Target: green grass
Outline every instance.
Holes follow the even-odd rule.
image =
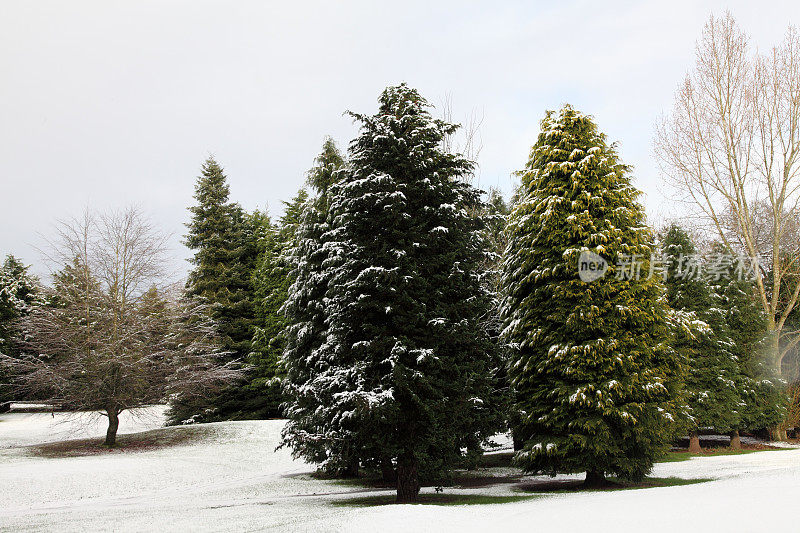
[[[352,478],[346,478],[328,479],[326,480],[336,485],[355,488],[394,488],[395,484],[384,482],[381,478],[369,476],[368,477]]]
[[[521,471],[516,475],[508,475],[507,469],[514,468],[512,464],[513,452],[504,452],[484,455],[478,460],[478,470],[458,471],[448,480],[441,480],[435,484],[427,484],[423,486],[433,486],[438,485],[446,487],[479,488],[491,485],[514,485],[524,481],[520,479],[522,475]],[[331,484],[354,488],[366,488],[393,489],[395,484],[385,482],[378,476],[372,475],[356,478],[334,478],[319,474],[313,474],[308,477],[328,480]],[[702,482],[707,480],[691,480],[648,478],[642,482],[633,484],[610,478],[609,486],[600,490],[611,490],[645,488]],[[548,492],[584,490],[581,480],[547,480],[528,483],[531,492]],[[671,452],[659,462],[673,462],[684,461],[694,457],[686,452]],[[759,450],[744,450],[734,451],[721,448],[719,454],[751,453]]]
[[[653,477],[649,477],[640,482],[629,482],[616,480],[612,479],[611,481],[618,484],[618,487],[614,487],[610,490],[634,490],[665,487],[682,486],[698,484],[713,481],[713,478],[699,478],[687,479],[675,477],[657,478]]]
[[[585,488],[581,479],[558,480],[532,480],[526,481],[516,476],[508,476],[507,471],[499,470],[512,468],[513,451],[485,455],[478,459],[478,471],[463,471],[455,475],[447,485],[477,488],[485,486],[505,484],[517,494],[505,495],[460,494],[447,493],[421,494],[417,505],[478,505],[510,503],[545,496],[549,494],[601,491],[632,490],[690,485],[712,481],[712,478],[687,479],[674,477],[659,478],[649,477],[640,482],[631,482],[613,478],[608,478],[608,485],[600,488]],[[689,460],[693,457],[704,457],[747,454],[763,451],[778,451],[790,448],[760,449],[707,448],[702,455],[693,455],[686,452],[670,452],[658,462],[677,462]],[[382,494],[373,496],[363,496],[332,501],[332,505],[362,507],[395,504],[395,494]],[[392,489],[392,484],[383,483],[378,477],[371,476],[355,479],[330,479],[332,483],[351,487]],[[478,476],[478,482],[472,485],[468,484],[472,476]],[[493,472],[485,472],[493,469],[498,469]]]
[[[690,485],[708,482],[712,478],[687,479],[672,477],[665,478],[647,478],[640,482],[630,482],[609,478],[607,486],[602,488],[584,488],[582,480],[547,481],[530,483],[514,489],[518,493],[507,495],[463,494],[445,493],[428,493],[420,494],[414,505],[436,505],[440,506],[461,505],[485,505],[511,503],[544,497],[550,494],[561,494],[583,492],[633,490]],[[379,495],[337,499],[330,502],[333,506],[348,507],[365,507],[389,505],[395,504],[396,496],[392,494],[381,494]]]
[[[735,450],[724,446],[719,448],[705,448],[702,454],[694,455],[687,452],[668,452],[666,456],[658,461],[663,463],[670,462],[679,462],[688,460],[694,457],[704,457],[747,454],[765,451],[778,451],[789,450],[793,448],[755,449],[743,449]],[[482,468],[489,468],[512,467],[513,452],[501,452],[503,453],[488,454],[479,458],[478,466]]]
[[[426,493],[418,495],[418,501],[412,505],[433,505],[442,506],[465,505],[481,505],[511,503],[539,498],[542,495],[534,494],[499,495],[461,494],[443,493],[430,494]],[[353,498],[339,499],[332,501],[332,505],[344,507],[364,507],[379,506],[395,504],[396,496],[392,494],[383,494],[381,495]]]
[[[694,457],[710,457],[717,456],[740,455],[753,453],[791,450],[791,448],[757,449],[742,449],[736,450],[728,448],[712,448],[704,450],[702,454],[692,454],[688,452],[668,452],[666,456],[658,461],[659,463],[678,462],[687,461]]]
[[[422,483],[422,487],[437,487],[478,488],[493,485],[517,483],[523,472],[517,470],[511,475],[506,471],[481,466],[474,470],[456,470],[449,478],[434,480],[427,480]],[[394,489],[397,485],[393,482],[386,482],[381,477],[371,473],[359,478],[337,478],[319,473],[297,476],[303,478],[324,480],[332,484],[352,488]]]
[[[661,478],[649,477],[639,482],[624,481],[616,478],[607,478],[607,485],[597,488],[588,488],[583,486],[583,480],[579,479],[555,480],[533,480],[521,483],[515,490],[522,492],[537,494],[560,494],[580,492],[631,490],[690,485],[712,481],[711,478],[688,479],[673,477]]]
[[[490,468],[511,467],[514,454],[514,452],[499,452],[501,453],[483,454],[478,460],[478,466],[482,468]]]

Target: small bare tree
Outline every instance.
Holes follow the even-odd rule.
[[[800,270],[798,244],[790,235],[796,233],[800,212],[800,33],[790,26],[782,43],[765,54],[751,53],[748,38],[729,13],[722,18],[711,16],[696,47],[696,67],[687,76],[677,92],[673,112],[657,125],[655,151],[664,173],[689,203],[697,208],[698,219],[730,249],[766,261],[755,272],[756,295],[766,316],[770,344],[769,363],[778,375],[782,374],[782,361],[800,340],[800,332],[787,330],[787,321],[800,296]]]
[[[473,109],[462,124],[457,132],[443,136],[443,149],[449,153],[459,153],[471,161],[477,161],[483,148],[481,137],[481,130],[484,120],[484,115]],[[449,123],[454,123],[453,101],[452,96],[449,92],[443,99],[441,106],[442,120]],[[475,174],[469,174],[466,178],[471,179]]]
[[[16,376],[15,385],[19,391],[41,398],[59,399],[74,409],[100,411],[109,421],[105,444],[114,446],[121,411],[163,401],[170,395],[204,394],[233,382],[241,374],[232,364],[223,365],[215,328],[202,304],[185,298],[181,289],[162,283],[165,265],[165,240],[135,208],[96,217],[86,212],[82,218],[60,222],[49,257],[63,266],[53,277],[53,287],[48,289],[48,304],[35,309],[21,321],[23,355],[16,357],[0,356],[0,363]]]

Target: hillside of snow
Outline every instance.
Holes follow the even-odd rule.
[[[589,531],[645,531],[712,530],[750,531],[794,527],[793,510],[800,496],[800,450],[758,452],[744,455],[696,458],[689,461],[658,464],[652,474],[657,477],[714,478],[711,482],[684,486],[599,492],[555,493],[513,503],[473,505],[433,505],[360,507],[337,505],[337,501],[389,492],[312,478],[313,467],[292,459],[288,449],[276,450],[283,421],[243,421],[191,426],[202,430],[202,438],[166,448],[138,451],[117,451],[88,456],[49,458],[38,456],[30,445],[68,438],[103,435],[102,421],[89,423],[54,417],[47,413],[8,413],[0,416],[0,527],[4,531],[139,531],[143,530],[204,531],[282,530],[287,531]],[[124,420],[119,432],[143,431],[160,426],[164,411],[154,408]],[[445,493],[498,495],[517,494],[514,482],[469,489],[445,488]],[[158,431],[179,432],[188,428],[178,427]]]

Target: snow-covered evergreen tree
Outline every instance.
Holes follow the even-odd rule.
[[[328,137],[324,140],[320,154],[315,158],[314,165],[307,174],[307,183],[316,194],[317,210],[323,214],[328,212],[329,190],[338,179],[338,172],[345,166],[345,160],[332,138]]]
[[[324,301],[324,330],[313,329],[309,320],[293,330],[300,339],[317,338],[309,359],[302,360],[297,345],[286,351],[298,395],[289,410],[290,420],[285,437],[296,453],[325,464],[350,465],[353,461],[396,468],[398,501],[415,501],[423,478],[434,478],[447,472],[464,456],[464,450],[474,451],[497,429],[498,415],[489,407],[491,391],[491,343],[481,320],[489,308],[488,295],[479,278],[486,248],[482,219],[473,215],[480,207],[479,192],[461,179],[471,172],[473,163],[443,150],[442,140],[457,127],[431,117],[426,101],[417,92],[404,84],[384,90],[377,115],[352,115],[361,125],[361,133],[351,144],[348,165],[340,181],[331,186],[329,224],[322,236],[323,264],[327,277]],[[298,277],[295,292],[308,290]],[[298,384],[297,375],[307,378]]]
[[[691,410],[689,429],[692,440],[699,446],[696,436],[699,429],[712,429],[719,433],[735,432],[741,427],[740,412],[743,403],[739,393],[741,382],[736,348],[729,332],[722,306],[722,298],[710,287],[707,277],[693,265],[700,255],[689,234],[680,226],[672,224],[664,234],[661,243],[664,261],[667,267],[667,299],[671,308],[681,314],[681,327],[676,329],[674,345],[688,360],[685,382],[686,399]]]
[[[500,282],[500,265],[507,243],[505,228],[512,204],[504,199],[500,191],[492,188],[489,192],[485,208],[482,214],[486,220],[489,249],[486,265],[490,274],[492,291],[499,292]]]
[[[205,161],[195,189],[196,205],[189,208],[192,214],[185,243],[195,254],[190,260],[193,266],[187,281],[188,295],[204,298],[214,309],[214,319],[219,322],[226,349],[230,350],[237,357],[242,357],[249,352],[252,333],[252,322],[253,308],[250,278],[256,251],[253,241],[253,228],[249,226],[247,216],[239,205],[229,200],[229,186],[223,169],[212,157]]]
[[[326,385],[320,381],[324,370],[330,366],[326,355],[319,350],[327,335],[325,316],[327,308],[326,294],[330,273],[327,264],[330,249],[324,245],[323,236],[329,231],[330,199],[329,188],[342,177],[344,160],[332,140],[327,139],[307,178],[314,194],[302,208],[290,247],[285,250],[281,258],[291,267],[290,276],[293,280],[283,309],[287,325],[284,333],[285,345],[282,363],[286,373],[284,384],[287,398],[286,415],[290,420],[283,432],[285,444],[290,445],[297,455],[321,465],[331,474],[352,474],[357,471],[359,458],[347,450],[330,454],[331,445],[319,437],[325,422],[319,407],[331,402]],[[337,442],[347,448],[344,438]]]
[[[514,200],[506,201],[499,190],[490,187],[484,208],[480,213],[486,223],[488,250],[483,266],[483,279],[491,299],[491,309],[486,315],[484,323],[495,348],[492,352],[494,358],[492,369],[496,391],[492,397],[498,408],[507,417],[506,424],[514,431],[518,417],[516,411],[511,408],[512,394],[507,371],[510,353],[509,344],[502,339],[503,322],[500,310],[502,303],[501,264],[507,242],[505,229],[508,217]]]
[[[720,306],[733,343],[733,351],[738,359],[740,372],[738,388],[743,405],[740,410],[740,429],[751,431],[764,431],[783,422],[786,412],[787,395],[785,382],[772,371],[765,356],[767,352],[766,318],[760,305],[757,301],[754,281],[743,273],[736,271],[737,266],[732,264],[725,275],[709,280],[711,287],[720,298]],[[714,242],[711,247],[711,255],[735,257],[734,252],[720,243]]]
[[[255,313],[252,275],[258,255],[259,234],[262,230],[263,220],[260,214],[250,215],[229,198],[229,184],[222,168],[211,156],[204,163],[196,184],[194,196],[197,204],[189,208],[192,215],[185,241],[186,246],[195,252],[190,261],[193,267],[189,274],[186,285],[188,296],[198,298],[208,304],[212,319],[218,324],[221,340],[230,360],[245,361],[251,350]],[[215,398],[199,400],[200,404],[172,407],[177,422],[204,411],[208,419],[249,418],[255,416],[249,390],[242,384],[230,388]]]
[[[41,289],[39,280],[28,272],[29,268],[12,255],[8,255],[0,268],[0,353],[11,355],[17,351],[13,341],[16,329],[15,322],[19,318],[28,314],[33,306],[41,304]]]
[[[9,253],[0,267],[0,354],[15,356],[19,353],[19,349],[16,337],[19,336],[18,320],[28,315],[35,306],[43,304],[41,285],[38,279],[29,273],[29,267]],[[9,395],[10,391],[5,387],[8,380],[0,368],[0,404],[11,399]]]
[[[668,347],[667,311],[661,281],[655,277],[625,275],[624,257],[639,260],[646,275],[654,249],[642,206],[637,203],[638,191],[631,185],[629,167],[620,162],[615,149],[588,116],[566,106],[558,112],[548,111],[522,177],[520,199],[511,212],[507,229],[509,240],[503,267],[505,335],[515,345],[509,371],[519,404],[520,416],[519,435],[526,443],[516,455],[516,463],[529,472],[553,474],[560,472],[587,472],[587,484],[602,483],[606,473],[635,481],[647,474],[672,437],[674,421],[681,415],[679,355]],[[593,252],[611,263],[604,277],[587,284],[578,278],[580,253]]]
[[[255,294],[255,314],[256,322],[252,343],[252,351],[248,357],[252,377],[247,387],[252,393],[255,412],[258,417],[278,417],[281,413],[283,372],[280,365],[280,361],[285,345],[285,340],[282,333],[286,326],[286,320],[281,309],[287,300],[289,288],[293,280],[288,266],[282,256],[283,252],[292,245],[296,229],[309,196],[304,188],[289,202],[284,202],[284,212],[276,225],[266,219],[264,223],[265,230],[261,236],[259,245],[261,249],[253,275],[253,283]]]

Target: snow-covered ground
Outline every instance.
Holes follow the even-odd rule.
[[[31,412],[11,412],[0,415],[0,449],[17,447],[73,439],[104,437],[108,423],[107,418],[97,413]],[[148,430],[164,426],[166,406],[152,406],[154,407],[124,411],[120,416],[119,434],[134,433]]]
[[[683,486],[607,492],[558,493],[513,503],[447,506],[434,505],[359,507],[334,505],[334,501],[379,492],[309,477],[312,467],[292,459],[287,449],[275,450],[283,423],[279,421],[230,422],[205,425],[206,438],[167,448],[76,457],[45,458],[32,455],[24,445],[103,434],[102,423],[70,430],[71,423],[53,425],[51,414],[0,414],[0,530],[114,531],[257,531],[269,529],[295,531],[665,531],[693,530],[760,531],[778,527],[796,530],[795,508],[800,496],[800,450],[773,451],[734,456],[709,457],[656,465],[654,477],[715,478],[713,482]],[[121,425],[121,431],[139,431],[157,426],[163,413],[154,409],[135,424]],[[514,485],[505,484],[476,489],[445,489],[446,493],[513,494]]]

